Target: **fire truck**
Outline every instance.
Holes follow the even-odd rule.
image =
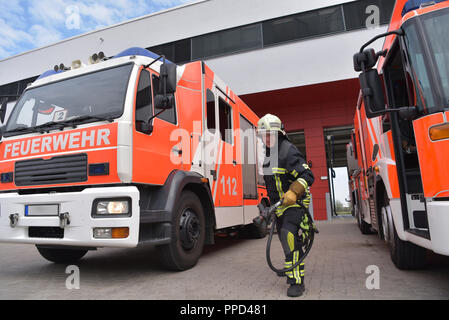
[[[43,74],[22,93],[3,128],[0,146],[0,242],[34,244],[45,259],[58,263],[70,263],[81,259],[87,251],[105,247],[135,247],[142,244],[155,245],[165,265],[170,269],[183,270],[193,267],[199,259],[205,244],[213,244],[216,231],[240,228],[252,237],[261,238],[266,235],[267,224],[253,225],[253,219],[259,215],[258,204],[268,205],[266,191],[257,169],[258,159],[256,128],[258,117],[204,62],[198,61],[179,66],[143,48],[130,48],[108,59],[102,52],[91,56],[86,64],[79,60],[73,61],[69,67],[61,64]],[[1,121],[5,120],[6,100],[0,110]]]
[[[353,187],[354,209],[362,234],[376,231],[389,245],[392,260],[399,269],[413,269],[425,267],[427,250],[443,255],[449,255],[449,170],[447,163],[449,155],[449,1],[397,0],[388,31],[367,42],[354,56],[354,69],[360,73],[359,77],[361,89],[356,109],[350,153],[357,161],[350,172]],[[367,48],[372,42],[385,37],[382,52]]]

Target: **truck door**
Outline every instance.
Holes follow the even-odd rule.
[[[403,209],[403,222],[404,230],[408,230],[420,235],[425,235],[428,231],[426,201],[424,197],[421,172],[416,145],[415,131],[413,127],[413,120],[401,117],[395,113],[392,112],[388,122],[383,121],[384,136],[391,130],[394,144],[396,164],[401,200],[401,205]],[[387,88],[388,96],[387,94],[389,108],[397,108],[403,106],[409,106],[416,105],[416,95],[412,81],[413,74],[409,66],[399,41],[396,41],[390,50],[391,51],[385,63],[384,68],[385,83]]]
[[[204,169],[203,175],[208,178],[215,207],[218,206],[217,189],[218,181],[218,177],[217,173],[218,169],[218,161],[220,153],[219,151],[221,145],[220,132],[218,128],[218,106],[216,94],[214,88],[210,89],[207,89],[205,95],[206,102],[205,111],[205,129],[201,140],[202,146],[201,145],[202,160],[200,162]],[[195,163],[199,161],[193,159]]]
[[[213,194],[216,198],[216,203],[220,207],[217,211],[217,226],[225,227],[235,225],[243,224],[243,201],[241,177],[241,164],[241,160],[236,157],[240,154],[240,145],[235,129],[239,127],[238,111],[236,110],[236,106],[233,100],[228,97],[221,88],[215,87],[217,102],[218,129],[220,138],[219,145],[219,153],[217,167],[216,171],[217,175],[216,187]]]
[[[237,144],[238,142],[236,138],[235,129],[238,128],[238,113],[236,112],[234,103],[219,90],[217,91],[218,103],[218,113],[221,150],[221,163],[218,164],[219,168],[218,177],[218,188],[217,192],[219,196],[219,206],[241,206],[243,203],[242,195],[241,172],[241,164],[238,164],[237,159]]]
[[[170,141],[170,135],[172,131],[178,127],[178,122],[176,108],[166,110],[150,121],[154,114],[161,111],[158,109],[154,110],[153,103],[153,93],[152,88],[158,88],[159,77],[147,70],[143,69],[140,73],[137,86],[135,102],[132,162],[133,174],[132,181],[142,183],[163,185],[172,170],[182,168],[181,161],[172,161],[181,156],[180,149],[177,141]]]

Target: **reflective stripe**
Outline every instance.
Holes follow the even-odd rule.
[[[299,174],[296,170],[293,170],[291,173],[295,179],[296,179]]]
[[[294,277],[297,283],[300,284],[301,284],[301,280],[299,270],[299,266],[295,268],[294,269]],[[299,259],[299,251],[295,251],[293,254],[294,257],[293,260],[294,265]]]
[[[282,184],[278,175],[274,175],[276,182],[276,188],[278,192],[279,196],[280,200],[281,199],[283,195]]]
[[[290,251],[293,251],[295,248],[294,241],[294,237],[293,233],[289,232],[288,231],[287,237],[287,241]]]
[[[292,261],[287,261],[286,263],[285,261],[284,268],[290,268],[292,265]],[[284,273],[290,278],[292,277],[292,271],[290,271],[288,272]]]
[[[302,207],[298,204],[293,204],[293,205],[283,208],[285,207],[282,207],[278,208],[276,212],[276,214],[279,218],[284,212],[284,211],[290,208],[295,207],[300,207],[298,208]]]
[[[272,168],[273,175],[274,174],[283,174],[287,173],[287,170],[284,168]]]
[[[300,184],[301,182],[301,184],[305,189],[307,192],[308,186],[308,185],[305,179],[301,178],[297,179],[297,180]]]

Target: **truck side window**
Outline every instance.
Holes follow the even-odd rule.
[[[410,106],[413,104],[409,99],[409,84],[407,81],[405,69],[402,59],[401,54],[398,42],[392,46],[391,52],[392,51],[386,62],[385,61],[384,74],[385,80],[388,93],[388,102],[389,108],[397,108],[405,106]]]
[[[136,130],[142,132],[142,124],[147,123],[149,119],[153,116],[153,111],[151,90],[150,73],[146,70],[142,70],[140,75],[137,92],[136,98],[136,102],[135,119]]]
[[[175,107],[164,111],[157,116],[157,118],[164,120],[173,124],[176,124],[177,121],[176,116],[176,104],[175,102]],[[155,94],[159,87],[159,83],[160,79],[158,76],[154,75],[152,77],[152,81],[154,90],[154,94]],[[156,113],[160,112],[162,110],[156,110]]]
[[[228,143],[232,144],[233,142],[232,119],[232,109],[230,105],[225,102],[222,98],[219,98],[219,114],[220,128],[220,132],[222,140]]]
[[[206,112],[208,113],[206,115],[207,119],[207,127],[210,131],[214,131],[216,129],[215,110],[215,97],[211,90],[208,89],[207,92],[206,96],[207,102],[207,108]]]

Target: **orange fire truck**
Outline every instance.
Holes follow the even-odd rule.
[[[131,48],[111,58],[106,58],[102,52],[91,56],[87,65],[78,60],[67,67],[62,64],[43,74],[22,93],[2,130],[2,139],[0,143],[0,242],[35,244],[42,257],[54,262],[72,262],[82,258],[88,250],[104,247],[134,247],[143,243],[156,245],[167,267],[177,270],[191,269],[197,262],[205,244],[213,244],[215,231],[241,227],[253,237],[265,237],[267,225],[255,226],[252,220],[259,215],[258,203],[269,204],[257,169],[258,157],[256,129],[258,116],[202,61],[177,66],[164,58],[142,48]],[[0,111],[3,123],[6,111],[6,100]]]
[[[449,168],[447,164],[449,157],[449,1],[397,0],[388,32],[372,39],[354,55],[354,69],[360,73],[361,92],[358,100],[354,122],[354,131],[348,154],[358,162],[349,170],[353,188],[353,205],[362,233],[376,232],[389,244],[392,260],[400,270],[424,267],[427,249],[443,255],[449,255]],[[366,49],[373,41],[386,37],[382,51],[377,53],[372,49]]]

